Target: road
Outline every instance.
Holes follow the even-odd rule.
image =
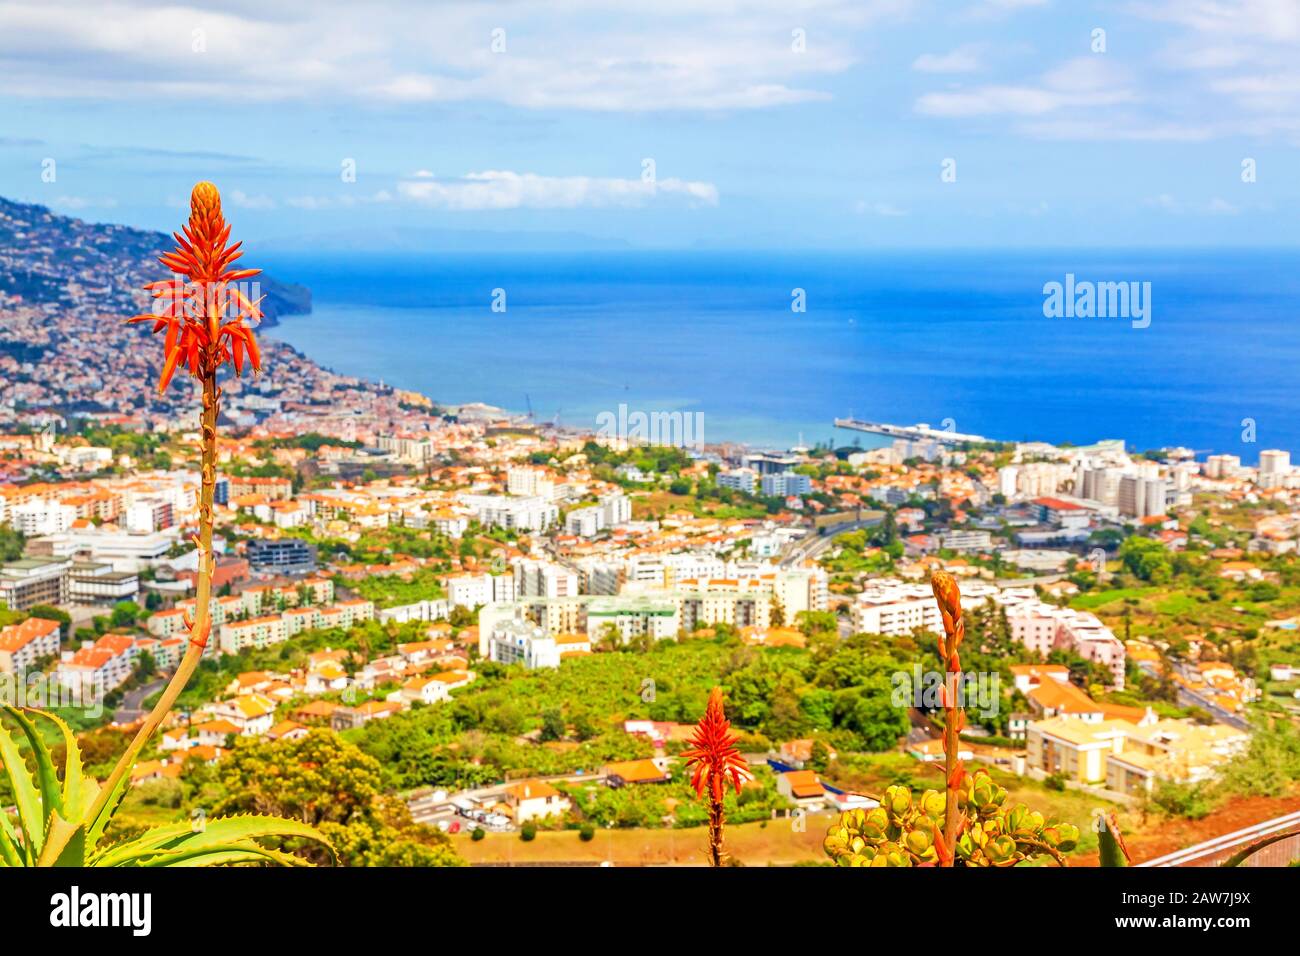
[[[791,543],[785,550],[778,562],[781,567],[788,568],[810,558],[814,558],[830,547],[837,535],[876,525],[883,519],[883,515],[878,515],[859,521],[852,521],[828,527],[822,535],[811,529],[805,536]]]
[[[166,677],[161,677],[126,692],[121,705],[114,711],[114,721],[120,724],[132,723],[144,715],[143,701],[161,689],[166,683]]]
[[[1180,684],[1178,688],[1178,702],[1185,706],[1196,706],[1208,711],[1216,720],[1244,731],[1251,731],[1251,726],[1247,720],[1239,714],[1227,710],[1205,696]],[[1184,662],[1175,662],[1174,666],[1177,672],[1186,679],[1190,679],[1194,672],[1191,666]]]
[[[441,799],[435,799],[433,788],[422,788],[409,794],[406,801],[413,819],[420,823],[435,823],[440,820],[449,820],[459,815],[455,810],[449,807],[451,800],[465,798],[479,804],[494,802],[503,797],[506,790],[518,780],[463,791],[449,792]],[[602,773],[559,775],[537,778],[549,783],[566,782],[603,783],[606,778]]]

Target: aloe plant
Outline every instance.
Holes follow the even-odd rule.
[[[1116,815],[1112,812],[1100,816],[1098,831],[1099,853],[1099,862],[1101,867],[1129,867],[1131,858],[1120,829]]]
[[[234,268],[242,243],[227,245],[231,230],[222,213],[219,191],[211,182],[197,183],[191,195],[191,214],[175,249],[159,258],[175,278],[147,284],[156,307],[127,321],[152,323],[154,333],[165,330],[163,366],[158,391],[164,391],[179,368],[185,368],[201,387],[201,459],[195,616],[186,620],[189,639],[184,656],[103,785],[86,775],[76,737],[66,723],[49,712],[2,707],[17,724],[35,757],[36,777],[31,777],[16,739],[0,719],[0,755],[18,806],[18,830],[0,808],[0,866],[197,866],[238,863],[309,864],[297,856],[259,844],[258,838],[307,838],[324,844],[336,860],[334,849],[317,830],[300,822],[259,816],[236,816],[192,825],[188,822],[153,828],[132,841],[101,847],[101,841],[127,790],[131,770],[198,666],[212,632],[210,608],[213,571],[213,514],[220,396],[217,373],[225,367],[242,376],[246,363],[255,373],[261,369],[260,352],[250,326],[262,317],[259,302],[246,297],[236,284],[257,275],[261,270]],[[53,722],[63,736],[66,752],[61,779],[33,716]]]
[[[51,713],[5,706],[3,710],[16,724],[35,758],[35,777],[29,771],[20,748],[19,739],[0,719],[0,755],[17,807],[17,828],[6,811],[0,808],[0,867],[51,866],[200,866],[243,863],[310,865],[286,851],[266,847],[257,840],[269,838],[308,838],[335,850],[315,828],[291,820],[251,815],[243,815],[192,823],[188,821],[155,827],[127,842],[103,844],[104,834],[126,791],[124,776],[103,801],[101,784],[85,773],[76,737],[65,721]],[[66,750],[61,780],[53,756],[34,718],[51,721],[62,735]]]

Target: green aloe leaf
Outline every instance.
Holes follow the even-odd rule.
[[[1300,828],[1269,835],[1247,846],[1220,864],[1221,867],[1238,867],[1249,857],[1268,846],[1286,839],[1300,835]]]
[[[45,827],[45,814],[42,810],[41,798],[19,750],[16,741],[0,719],[0,760],[4,765],[19,813],[19,822],[29,857],[38,855],[42,847]],[[6,705],[2,710],[12,715],[18,712],[14,707]]]
[[[1099,832],[1099,847],[1100,865],[1104,867],[1128,867],[1130,863],[1130,858],[1119,828],[1117,819],[1113,813],[1108,813],[1103,817]]]
[[[108,848],[93,861],[96,866],[138,865],[154,855],[176,851],[208,850],[223,849],[261,837],[303,837],[323,844],[335,858],[335,851],[327,839],[315,828],[297,821],[257,815],[243,815],[205,821],[204,826],[197,831],[188,821],[153,828],[132,841]]]
[[[92,851],[96,848],[108,825],[119,808],[129,785],[129,774],[123,774],[119,779],[112,793],[95,820],[85,820],[87,827],[87,851]],[[82,799],[86,814],[91,809],[100,790],[100,785],[96,784],[91,795]]]
[[[63,767],[62,798],[62,816],[71,821],[79,821],[92,802],[98,791],[98,783],[84,774],[82,755],[74,732],[66,722],[55,713],[32,709],[30,713],[50,721],[57,727],[63,738],[66,754]]]
[[[6,866],[13,867],[27,866],[30,862],[24,849],[20,844],[9,818],[8,812],[0,806],[0,863]]]
[[[50,816],[41,853],[36,862],[38,867],[65,866],[84,867],[85,857],[85,826],[66,821],[56,810]]]
[[[16,708],[7,708],[11,715],[22,729],[34,754],[37,768],[37,779],[44,813],[56,812],[65,817],[70,816],[64,811],[63,800],[63,793],[50,749],[32,719]]]
[[[247,862],[263,863],[270,862],[283,866],[310,866],[309,862],[292,854],[264,847],[250,840],[221,847],[184,849],[160,854],[149,859],[140,865],[148,867],[198,867]]]

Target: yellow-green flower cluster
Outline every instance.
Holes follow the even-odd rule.
[[[909,787],[890,786],[882,796],[880,806],[866,811],[860,809],[844,812],[829,830],[823,845],[826,853],[840,866],[898,866],[933,865],[940,859],[935,843],[942,839],[947,793],[930,789],[915,797]],[[957,794],[964,824],[956,845],[956,861],[966,866],[1011,866],[1052,850],[1063,854],[1075,849],[1080,833],[1075,825],[1045,821],[1042,814],[1020,805],[1005,807],[1007,792],[983,770],[967,776]]]

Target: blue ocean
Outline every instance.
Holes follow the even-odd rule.
[[[1005,252],[996,253],[792,254],[716,252],[358,256],[281,255],[258,262],[279,278],[308,285],[314,294],[314,311],[266,330],[330,368],[420,391],[445,404],[483,402],[595,429],[599,413],[629,410],[701,412],[706,442],[729,440],[782,449],[798,442],[875,445],[873,436],[834,429],[836,416],[949,428],[994,439],[1085,443],[1119,437],[1138,450],[1174,445],[1239,455],[1252,464],[1261,448],[1300,449],[1300,326],[1300,254],[1292,252]],[[1077,283],[1149,283],[1149,326],[1123,317],[1044,317],[1045,285],[1068,277]],[[1253,422],[1255,443],[1242,440],[1247,418]]]

